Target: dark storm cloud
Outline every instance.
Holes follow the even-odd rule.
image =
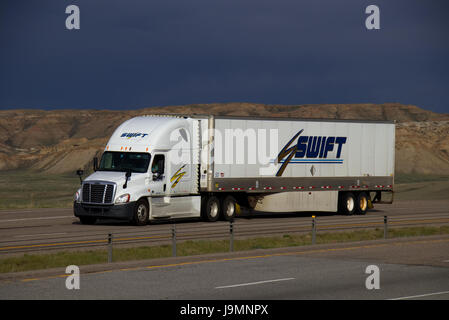
[[[241,0],[61,1],[21,1],[5,0],[0,6],[0,108],[137,108],[160,105],[237,101],[289,104],[317,103],[398,102],[417,105],[441,112],[448,112],[449,48],[447,39],[448,23],[445,17],[448,7],[444,1],[379,1],[284,0],[270,1]],[[370,4],[379,5],[381,12],[381,31],[366,31],[364,9]],[[73,31],[65,30],[65,7],[71,4],[79,5],[81,13],[81,30]]]

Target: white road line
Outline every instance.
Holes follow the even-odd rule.
[[[445,291],[443,292],[439,292],[426,294],[411,296],[406,297],[402,297],[390,299],[388,300],[401,300],[417,298],[430,296],[437,295],[445,294],[449,294],[449,291]]]
[[[230,288],[237,287],[255,285],[260,284],[273,282],[286,281],[296,279],[294,278],[285,278],[283,279],[279,279],[260,281],[256,282],[239,284],[225,286],[221,286],[214,288],[217,289]]]
[[[40,236],[46,236],[61,235],[68,234],[65,232],[63,233],[55,233],[39,234],[35,234],[21,235],[17,235],[13,237],[15,238],[29,237]]]
[[[7,222],[14,222],[23,221],[40,220],[56,219],[69,218],[76,218],[72,215],[70,216],[65,216],[47,217],[42,217],[30,218],[12,219],[4,220],[0,220],[0,223]]]

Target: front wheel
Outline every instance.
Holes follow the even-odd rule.
[[[136,204],[134,210],[133,219],[133,223],[136,225],[141,225],[139,226],[145,225],[148,223],[149,217],[149,207],[148,202],[144,199],[140,199]]]

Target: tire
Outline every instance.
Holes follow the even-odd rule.
[[[210,196],[205,202],[204,213],[204,217],[206,221],[213,222],[217,221],[219,219],[220,213],[220,203],[219,199],[215,196]]]
[[[97,220],[97,218],[91,217],[79,217],[81,224],[86,225],[91,225],[95,224],[95,223]]]
[[[135,225],[142,226],[147,224],[149,220],[149,207],[148,203],[145,199],[141,199],[136,202],[133,215],[133,219],[132,221]]]
[[[357,200],[353,193],[347,192],[343,193],[341,197],[339,202],[340,210],[341,213],[347,215],[352,215],[356,213],[357,206],[356,203],[356,199]]]
[[[362,192],[357,195],[356,209],[356,213],[360,215],[365,215],[368,209],[368,199],[369,201],[368,195],[364,192]]]
[[[236,201],[234,197],[229,195],[223,199],[221,207],[221,215],[223,219],[227,221],[231,221],[234,219],[236,212],[237,208],[236,207]]]

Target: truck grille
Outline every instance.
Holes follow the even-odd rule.
[[[107,204],[111,204],[113,200],[114,186],[113,184],[97,183],[84,183],[82,191],[82,202],[84,203]]]

